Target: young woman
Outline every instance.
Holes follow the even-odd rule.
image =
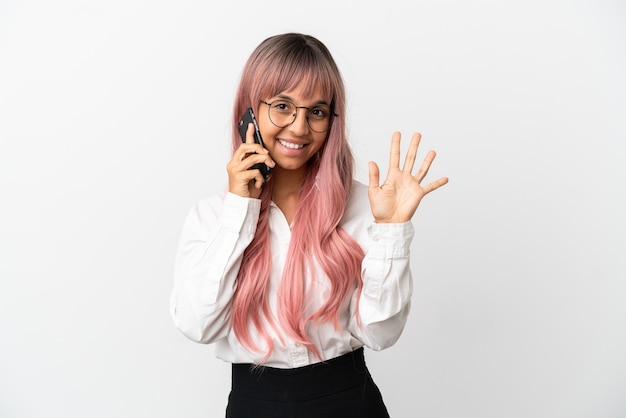
[[[216,343],[216,356],[232,364],[232,388],[225,416],[231,417],[388,417],[385,404],[365,365],[363,346],[379,351],[394,344],[402,332],[409,311],[412,288],[409,253],[413,232],[411,219],[424,195],[447,183],[447,177],[421,186],[436,153],[430,151],[416,174],[412,173],[421,135],[414,134],[403,164],[400,168],[400,133],[392,135],[389,171],[381,186],[377,164],[369,162],[369,187],[353,180],[353,158],[345,134],[345,93],[341,75],[327,47],[309,35],[290,33],[269,37],[258,46],[245,65],[234,106],[232,135],[233,155],[227,166],[229,182],[227,191],[199,202],[190,212],[184,225],[175,268],[175,286],[171,299],[171,313],[176,325],[188,338],[201,343]],[[248,107],[254,110],[265,147],[254,143],[254,125],[249,124],[244,144],[239,136],[238,123]],[[266,180],[253,165],[261,163],[271,168],[271,175]]]

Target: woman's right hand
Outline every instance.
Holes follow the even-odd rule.
[[[274,167],[275,163],[271,158],[268,151],[260,145],[254,142],[254,124],[249,124],[246,135],[246,142],[241,145],[235,152],[232,158],[227,165],[227,169],[229,181],[229,191],[242,197],[257,198],[260,196],[261,190],[265,181],[260,171],[257,169],[249,170],[253,165],[259,163],[265,163],[270,167]]]

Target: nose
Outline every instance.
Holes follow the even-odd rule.
[[[308,133],[310,128],[308,122],[307,117],[307,113],[306,109],[298,109],[294,122],[290,126],[290,128],[295,135],[302,136]]]

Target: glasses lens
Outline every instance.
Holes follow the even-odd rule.
[[[310,128],[314,131],[319,133],[327,131],[329,127],[329,123],[331,114],[331,111],[329,107],[320,105],[312,108],[308,111],[307,118]]]
[[[292,123],[295,119],[296,112],[296,108],[294,104],[287,101],[276,101],[272,102],[269,108],[269,116],[272,123],[279,127],[285,127]]]

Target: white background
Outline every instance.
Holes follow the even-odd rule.
[[[174,328],[168,310],[175,250],[184,216],[196,201],[223,188],[230,141],[229,121],[235,88],[245,59],[264,37],[287,31],[309,32],[328,44],[343,73],[348,90],[350,138],[358,160],[357,178],[365,181],[367,161],[374,158],[385,170],[391,132],[423,132],[423,148],[439,152],[430,177],[449,176],[451,183],[426,198],[414,218],[417,234],[412,248],[415,289],[412,312],[405,333],[394,347],[379,353],[367,351],[368,361],[393,417],[464,418],[616,418],[626,416],[626,151],[626,5],[621,1],[337,1],[147,1],[0,1],[0,416],[4,418],[43,417],[222,417],[229,388],[229,366],[214,357],[212,347],[192,343]]]

